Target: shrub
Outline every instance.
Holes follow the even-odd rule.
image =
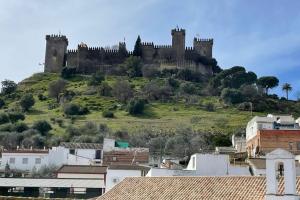
[[[91,79],[88,81],[88,85],[91,86],[96,86],[101,84],[101,82],[105,80],[105,78],[104,74],[100,72],[96,72],[96,73],[92,75]]]
[[[171,78],[167,78],[169,79],[167,80],[169,85],[173,88],[178,88],[180,85],[179,81],[174,78],[170,77]]]
[[[47,135],[47,134],[51,129],[52,131],[52,128],[50,124],[49,122],[48,124],[48,122],[44,120],[39,120],[41,121],[37,121],[33,124],[32,128],[39,131],[41,134],[42,135]]]
[[[70,78],[76,74],[76,68],[72,67],[64,67],[61,72],[61,77],[65,79],[66,79]]]
[[[223,89],[221,93],[221,97],[225,103],[230,103],[235,104],[243,102],[244,99],[243,96],[239,90],[235,89],[232,89],[226,88],[224,89]]]
[[[1,93],[5,95],[14,93],[15,92],[17,88],[17,84],[14,81],[8,80],[7,79],[1,82],[2,86]]]
[[[204,105],[205,110],[211,112],[215,111],[215,105],[213,103],[209,102]]]
[[[0,113],[0,124],[4,124],[9,122],[9,118],[7,114],[5,113]]]
[[[22,113],[14,112],[10,112],[9,114],[8,112],[8,116],[9,118],[11,123],[14,123],[20,120],[24,121],[23,120],[25,119],[25,115]]]
[[[190,83],[182,83],[180,86],[180,88],[183,93],[190,94],[195,94],[196,92],[196,86],[195,88],[194,84]]]
[[[113,86],[113,91],[112,89],[113,96],[119,100],[119,101],[123,102],[127,102],[133,95],[133,90],[130,85],[128,81],[121,80],[117,80]]]
[[[109,85],[107,82],[102,82],[99,88],[99,92],[100,96],[111,96],[112,94],[112,87],[110,86]]]
[[[59,101],[60,92],[61,93],[64,91],[67,84],[68,83],[64,80],[60,79],[59,80],[51,82],[49,85],[48,92],[50,97],[55,98],[58,104]]]
[[[5,103],[6,102],[2,99],[0,99],[0,109],[4,107]]]
[[[16,123],[14,127],[14,131],[19,132],[20,133],[29,129],[29,126],[28,128],[27,124],[20,122],[22,123]]]
[[[41,101],[47,100],[47,97],[45,96],[41,93],[38,94],[38,99]]]
[[[22,108],[24,111],[28,111],[35,103],[35,101],[32,94],[26,94],[23,96],[22,97],[20,101],[20,104]]]
[[[134,115],[142,114],[144,113],[145,105],[145,100],[143,99],[133,99],[129,102],[128,109],[129,114]]]
[[[106,118],[114,118],[114,113],[112,111],[106,110],[102,112],[102,116]]]
[[[89,111],[86,107],[82,107],[79,105],[72,103],[68,104],[67,103],[64,107],[64,113],[67,115],[84,115],[88,113]]]

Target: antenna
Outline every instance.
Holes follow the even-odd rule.
[[[59,30],[59,35],[61,35],[61,30]]]
[[[124,36],[124,44],[126,42],[126,38]]]

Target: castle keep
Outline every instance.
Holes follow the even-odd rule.
[[[106,49],[102,47],[88,47],[86,44],[82,43],[78,45],[77,49],[68,50],[68,40],[66,36],[62,35],[47,35],[46,39],[45,72],[60,73],[63,67],[75,67],[78,73],[87,74],[93,73],[97,71],[101,71],[105,73],[113,73],[114,71],[118,71],[119,66],[126,60],[126,58],[133,55],[133,53],[127,50],[125,42],[120,42],[117,49]],[[141,45],[142,53],[141,57],[145,67],[153,67],[161,70],[166,68],[170,69],[174,68],[185,69],[190,69],[210,76],[213,72],[212,69],[213,61],[215,61],[212,56],[213,39],[206,39],[194,38],[193,43],[193,47],[185,47],[185,30],[183,29],[176,28],[171,31],[172,39],[172,45],[156,45],[152,42],[142,42]]]

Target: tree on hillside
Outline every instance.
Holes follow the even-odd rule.
[[[47,134],[51,129],[52,131],[52,128],[50,124],[49,122],[48,124],[48,122],[44,120],[39,120],[41,121],[37,121],[33,124],[32,128],[39,131],[43,136],[47,135]]]
[[[133,52],[133,56],[136,56],[141,57],[142,55],[142,50],[141,39],[139,35],[138,37],[135,44]]]
[[[267,95],[268,95],[268,90],[273,88],[277,86],[278,86],[279,82],[278,78],[273,76],[263,76],[265,77],[261,77],[257,80],[257,84],[264,88]]]
[[[0,98],[0,108],[1,110],[4,106],[5,105],[5,101],[4,100]]]
[[[1,82],[2,86],[1,93],[4,94],[4,95],[13,93],[17,89],[17,85],[14,81],[8,80],[7,79]]]
[[[126,103],[131,97],[132,99],[133,94],[133,90],[130,85],[128,81],[121,80],[117,80],[113,86],[113,90],[112,92],[114,97],[116,98],[120,101],[124,103]]]
[[[291,90],[292,92],[292,88],[291,84],[287,83],[285,83],[284,85],[283,83],[282,90],[286,92],[286,97],[288,101],[288,95]]]
[[[59,102],[59,97],[60,93],[62,93],[65,89],[67,82],[61,79],[59,79],[59,80],[51,82],[49,85],[48,92],[50,97],[55,98],[57,102],[58,104]]]
[[[130,57],[126,59],[125,64],[125,68],[126,66],[128,76],[132,78],[133,77],[141,77],[143,76],[142,71],[142,61],[140,57],[134,56],[130,56]]]
[[[26,94],[23,96],[22,97],[20,101],[20,104],[23,110],[24,111],[28,111],[35,103],[35,102],[34,98],[32,94]]]

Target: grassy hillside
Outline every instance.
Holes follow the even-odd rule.
[[[240,111],[235,108],[222,105],[217,97],[205,97],[197,96],[197,102],[190,105],[179,99],[178,102],[164,103],[157,101],[151,102],[147,105],[145,114],[137,117],[129,115],[123,105],[118,102],[114,97],[102,97],[92,88],[87,85],[87,80],[91,77],[87,76],[77,76],[68,80],[67,90],[71,90],[76,94],[72,100],[72,102],[85,106],[89,109],[90,113],[86,115],[81,116],[71,119],[64,116],[63,112],[62,105],[53,109],[49,109],[49,105],[56,103],[54,99],[49,98],[43,101],[37,100],[38,93],[48,97],[48,86],[50,82],[60,78],[58,74],[40,73],[32,76],[24,80],[19,84],[17,92],[20,96],[25,93],[30,93],[34,94],[36,104],[26,115],[25,123],[31,124],[38,120],[44,119],[52,123],[53,130],[51,132],[52,134],[63,135],[66,127],[70,125],[79,126],[89,121],[95,122],[98,124],[107,124],[110,129],[114,131],[119,130],[127,130],[130,132],[137,132],[141,131],[145,128],[149,128],[157,130],[162,129],[171,131],[180,125],[189,126],[196,130],[208,132],[222,132],[228,134],[238,129],[244,128],[251,117],[251,113],[247,111]],[[130,79],[123,77],[124,79],[128,79],[136,91],[140,91],[143,85],[145,85],[149,80],[145,78],[136,78]],[[102,110],[115,106],[115,119],[102,118]],[[204,106],[208,102],[212,102],[215,106],[217,110],[210,112],[205,110]],[[8,101],[7,109],[13,109],[17,107],[17,100]],[[105,80],[111,85],[116,81],[118,77],[108,76]],[[63,126],[58,126],[58,123],[53,123],[54,119],[59,119],[63,120]],[[263,113],[253,113],[253,115],[260,115]]]

